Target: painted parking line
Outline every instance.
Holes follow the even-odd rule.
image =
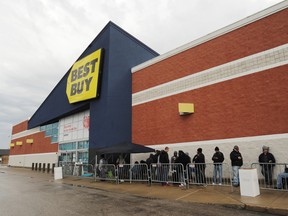
[[[176,199],[177,200],[179,200],[189,196],[192,194],[196,193],[201,190],[203,189],[198,189],[198,190],[191,192],[187,194]]]

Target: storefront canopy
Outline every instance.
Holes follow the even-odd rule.
[[[121,153],[142,153],[155,152],[155,149],[138,144],[127,142],[123,142],[111,146],[100,148],[96,150],[97,154],[104,154]]]

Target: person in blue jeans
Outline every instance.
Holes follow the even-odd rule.
[[[224,156],[222,152],[220,152],[218,147],[215,147],[215,152],[212,158],[212,159],[214,163],[213,181],[213,185],[215,185],[217,182],[217,176],[219,176],[219,185],[222,185],[222,164],[224,160]]]
[[[284,179],[288,179],[288,167],[286,166],[285,165],[285,169],[283,173],[278,174],[277,179],[277,188],[275,189],[283,189],[283,185],[282,180]],[[288,187],[288,183],[287,181],[285,186]]]
[[[235,145],[232,152],[230,154],[231,163],[232,167],[232,172],[233,176],[232,183],[234,187],[238,187],[240,183],[239,180],[239,170],[243,164],[243,159],[241,153],[239,151],[239,147],[236,145]]]

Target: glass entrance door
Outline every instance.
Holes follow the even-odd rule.
[[[75,162],[76,160],[76,152],[67,152],[65,153],[61,153],[62,162],[69,162],[67,163],[71,162]]]

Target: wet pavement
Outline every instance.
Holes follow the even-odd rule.
[[[208,215],[272,215],[267,212],[260,212],[249,211],[243,208],[248,205],[234,198],[240,193],[236,191],[231,192],[231,189],[227,187],[197,187],[186,190],[182,190],[177,187],[162,187],[158,185],[154,185],[150,187],[145,184],[139,183],[135,184],[125,183],[118,185],[111,182],[96,182],[90,178],[65,177],[63,180],[54,181],[52,174],[43,173],[21,168],[0,167],[0,215],[6,216],[63,215],[121,215],[160,215],[175,215],[179,216],[194,215],[199,215],[203,216]],[[262,202],[270,203],[276,197],[271,195],[263,198]],[[258,196],[258,204],[255,199],[247,198],[257,203],[251,206],[255,208],[254,210],[264,211],[264,208],[256,208],[260,201]],[[278,192],[285,195],[286,192]],[[286,200],[282,198],[284,205]],[[210,196],[212,192],[215,196]],[[286,211],[281,211],[284,215]]]

